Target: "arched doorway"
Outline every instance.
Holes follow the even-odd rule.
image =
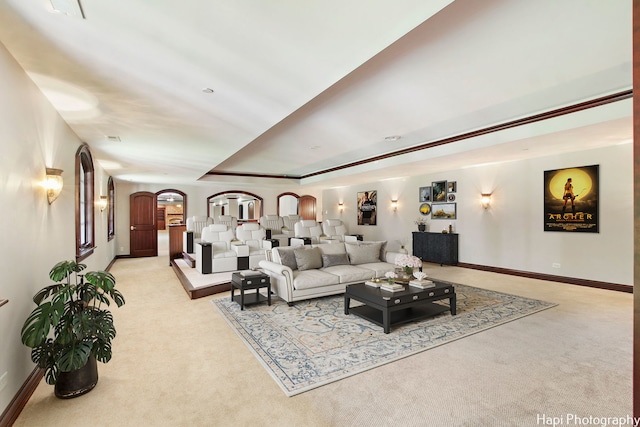
[[[210,195],[207,199],[207,216],[214,218],[220,215],[229,215],[237,218],[238,223],[247,222],[257,222],[263,214],[263,198],[255,194],[243,191],[235,190],[231,190]]]
[[[158,244],[158,256],[168,255],[169,251],[169,227],[185,224],[187,215],[186,209],[187,203],[187,196],[184,192],[174,189],[164,189],[155,193],[157,202],[156,215],[157,234]]]

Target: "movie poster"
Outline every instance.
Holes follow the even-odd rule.
[[[544,231],[583,232],[598,233],[599,191],[599,165],[588,166],[554,170],[544,171]]]
[[[357,195],[358,216],[357,220],[358,225],[376,225],[376,215],[377,195],[377,191],[368,191],[364,192],[358,192]]]

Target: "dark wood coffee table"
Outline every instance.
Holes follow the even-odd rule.
[[[446,283],[434,281],[436,287],[423,289],[405,285],[405,290],[396,292],[389,292],[362,283],[347,285],[344,297],[344,311],[346,315],[352,313],[383,327],[384,333],[389,333],[391,325],[399,324],[434,316],[446,311],[450,311],[452,315],[456,315],[456,295],[453,285]],[[433,303],[437,300],[449,299],[449,306]],[[364,304],[356,307],[350,307],[350,299],[355,300]]]

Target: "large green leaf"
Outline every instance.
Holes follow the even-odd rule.
[[[116,281],[114,276],[110,273],[105,271],[95,271],[86,273],[85,278],[86,281],[100,288],[106,292],[109,292],[114,289]]]
[[[71,274],[80,272],[86,268],[86,264],[79,264],[72,260],[62,261],[56,264],[50,271],[49,277],[54,281],[58,282],[66,278]]]
[[[52,363],[52,364],[46,367],[45,370],[45,374],[44,376],[47,383],[47,384],[54,385],[57,381],[57,379],[59,375],[59,370],[58,366],[54,363]]]
[[[92,340],[88,339],[80,341],[76,341],[62,348],[57,359],[57,364],[60,370],[64,372],[69,372],[78,369],[86,364],[93,346]]]
[[[57,303],[47,302],[36,307],[31,313],[25,321],[21,331],[21,341],[27,346],[32,348],[41,344],[47,337],[52,326],[58,322],[65,306],[58,301]]]
[[[112,346],[110,341],[106,341],[98,339],[94,342],[93,349],[93,353],[96,359],[97,360],[103,363],[109,362],[112,356]]]
[[[42,301],[53,295],[55,296],[65,285],[61,284],[55,284],[46,287],[42,289],[33,297],[33,301],[37,304],[41,304]]]

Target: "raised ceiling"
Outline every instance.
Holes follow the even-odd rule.
[[[105,0],[81,0],[84,18],[54,12],[49,0],[5,0],[0,3],[0,39],[103,166],[115,179],[153,183],[242,182],[267,181],[286,185],[370,181],[426,170],[448,169],[623,143],[632,139],[630,99],[539,122],[372,162],[368,159],[613,94],[631,91],[631,1],[544,0],[530,1],[496,0],[395,0],[391,3],[356,0],[292,1],[222,0],[132,0],[122,3]],[[292,179],[271,179],[264,176],[288,177]]]

